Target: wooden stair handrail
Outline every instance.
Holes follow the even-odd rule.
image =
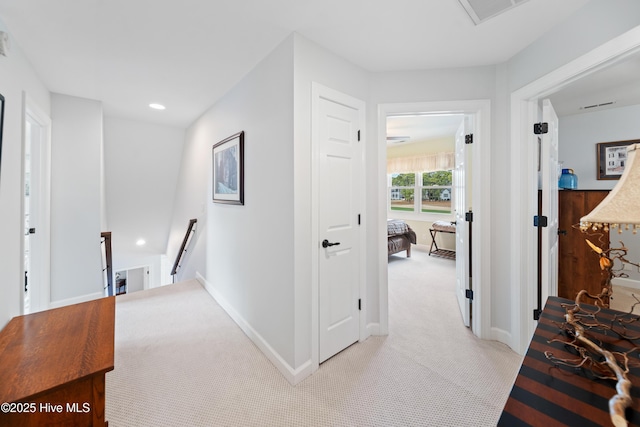
[[[170,274],[173,276],[176,274],[180,264],[183,255],[186,250],[186,246],[190,236],[197,221],[197,219],[191,219],[189,222],[187,231],[182,242],[180,249],[177,255],[172,269]]]

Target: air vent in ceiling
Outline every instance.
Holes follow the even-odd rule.
[[[459,1],[476,25],[499,14],[525,2],[529,0],[459,0]]]
[[[616,103],[616,101],[611,101],[607,102],[579,107],[581,108],[579,109],[581,110],[586,110],[601,107],[608,106],[612,105]]]
[[[408,141],[410,138],[410,136],[387,136],[387,142],[394,143],[400,143]]]

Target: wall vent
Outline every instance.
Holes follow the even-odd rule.
[[[460,4],[462,5],[473,21],[477,25],[483,22],[527,1],[529,0],[459,0]]]
[[[581,108],[580,109],[580,110],[584,110],[601,107],[608,106],[612,105],[616,103],[616,101],[611,101],[607,102],[579,107]]]

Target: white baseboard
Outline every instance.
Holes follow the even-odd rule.
[[[235,310],[226,300],[200,273],[196,272],[196,278],[210,295],[212,296],[221,307],[241,329],[247,336],[263,353],[271,362],[284,376],[292,385],[295,385],[312,374],[312,361],[308,360],[296,369],[292,368],[268,343],[260,334],[256,332],[246,320],[240,315]]]
[[[380,332],[380,324],[378,323],[370,323],[366,325],[367,332],[367,336],[373,336],[382,335]]]
[[[634,289],[639,289],[640,291],[640,281],[635,280],[627,278],[613,278],[611,282],[612,282],[612,285],[616,286],[616,285]]]
[[[494,340],[505,344],[513,350],[517,352],[515,349],[518,347],[512,341],[513,337],[511,333],[505,330],[496,327],[492,327],[490,331],[490,336],[491,340]]]
[[[95,292],[97,293],[87,294],[82,296],[61,300],[49,302],[49,308],[58,308],[79,303],[85,302],[97,299],[104,297],[104,292]]]

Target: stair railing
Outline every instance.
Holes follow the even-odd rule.
[[[175,276],[181,266],[181,262],[185,253],[186,253],[188,244],[195,233],[195,224],[197,223],[197,219],[190,219],[188,226],[187,231],[182,242],[180,249],[177,255],[172,269],[170,274],[171,274],[175,284]]]

